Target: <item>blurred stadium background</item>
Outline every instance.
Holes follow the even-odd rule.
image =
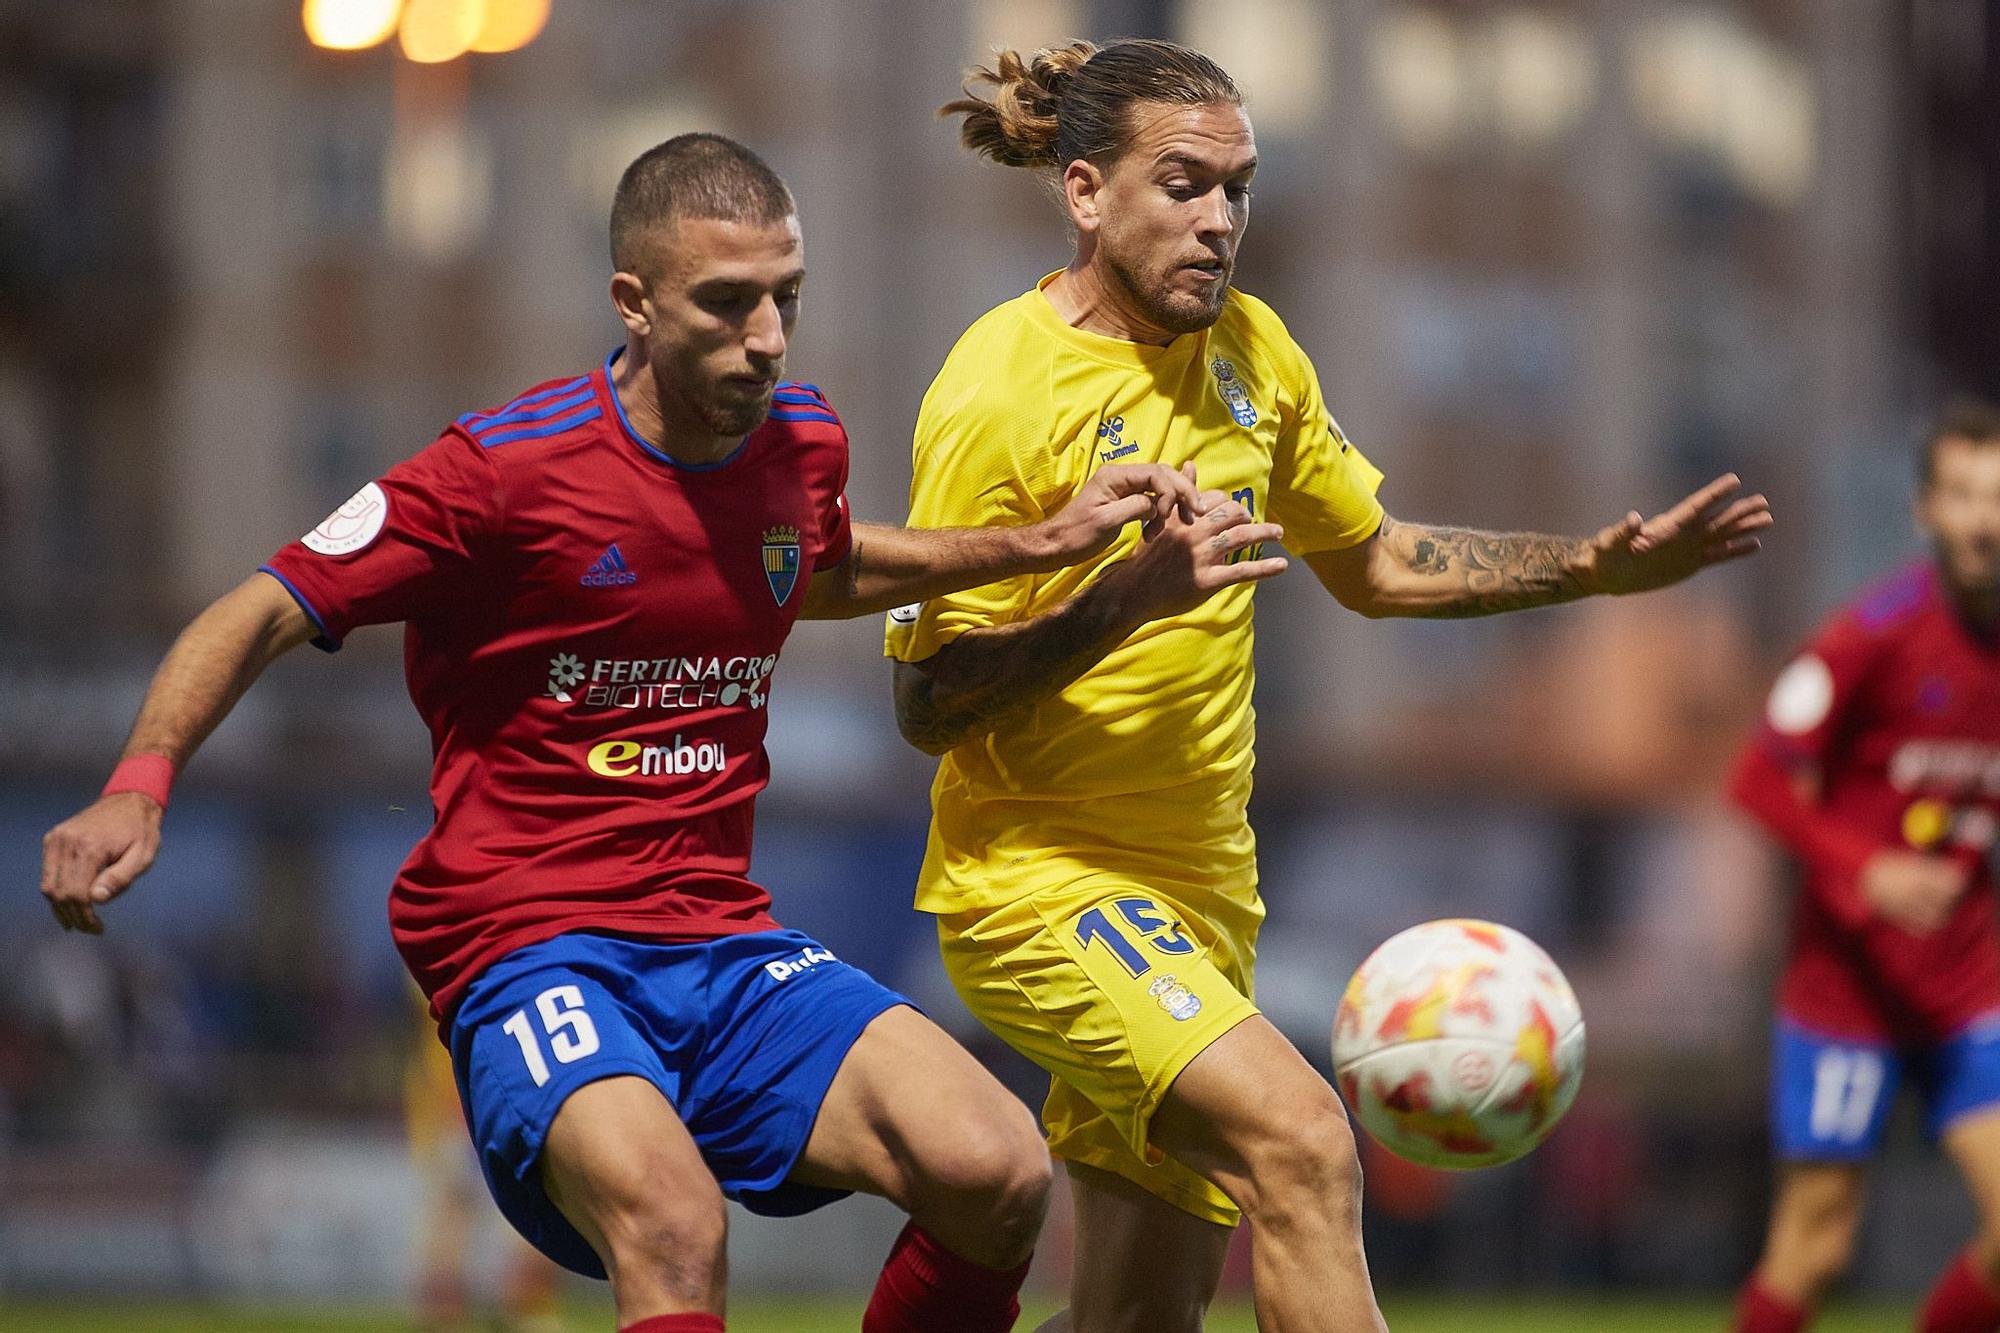
[[[427,819],[425,738],[402,693],[394,632],[282,661],[203,751],[178,791],[163,858],[95,941],[61,935],[35,892],[39,835],[102,782],[157,656],[190,614],[457,413],[602,355],[619,337],[603,297],[607,200],[625,161],[672,132],[717,127],[764,152],[800,197],[812,274],[792,367],[838,403],[853,435],[856,513],[899,519],[917,399],[962,326],[1063,260],[1061,222],[1024,176],[978,165],[932,116],[969,60],[1076,35],[1168,34],[1215,54],[1247,90],[1264,160],[1240,283],[1275,303],[1314,358],[1343,427],[1384,467],[1395,512],[1485,526],[1582,530],[1734,467],[1773,497],[1783,526],[1759,559],[1667,595],[1470,624],[1367,623],[1343,613],[1301,572],[1262,591],[1260,827],[1269,904],[1259,998],[1320,1062],[1340,984],[1375,941],[1437,914],[1493,916],[1543,941],[1577,982],[1591,1025],[1591,1077],[1568,1123],[1525,1164],[1457,1179],[1370,1161],[1371,1255],[1385,1289],[1475,1302],[1407,1327],[1500,1328],[1503,1297],[1640,1292],[1714,1302],[1755,1257],[1768,1185],[1762,1112],[1768,988],[1787,883],[1767,847],[1719,803],[1716,776],[1785,649],[1837,599],[1914,548],[1907,503],[1915,433],[1946,390],[2000,391],[2000,8],[1983,0],[553,0],[143,0],[0,1],[0,884],[0,1327],[52,1329],[89,1299],[137,1301],[82,1327],[142,1327],[135,1311],[190,1302],[377,1310],[349,1327],[389,1328],[415,1280],[419,1199],[398,1109],[411,1001],[382,916],[388,880]],[[758,860],[786,918],[917,997],[1032,1099],[1040,1077],[969,1024],[938,971],[927,921],[905,907],[922,841],[929,762],[896,739],[875,623],[803,627],[786,653]],[[1891,1303],[1921,1288],[1970,1223],[1954,1181],[1904,1124],[1881,1173],[1854,1289]],[[897,1222],[862,1201],[779,1227],[736,1218],[734,1290],[859,1303]],[[1068,1237],[1057,1215],[1035,1286],[1044,1307],[1060,1289]],[[1582,1304],[1577,1328],[1625,1328],[1610,1306]],[[1645,1328],[1701,1327],[1687,1305]],[[818,1327],[781,1310],[745,1327]],[[498,1249],[489,1236],[474,1270],[490,1286]]]

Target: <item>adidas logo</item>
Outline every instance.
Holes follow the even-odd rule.
[[[629,585],[636,582],[637,574],[629,569],[619,547],[614,543],[604,553],[581,577],[580,584],[589,587],[604,587]]]

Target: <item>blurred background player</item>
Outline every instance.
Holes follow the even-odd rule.
[[[152,864],[173,776],[271,661],[308,640],[331,652],[357,626],[405,621],[408,688],[434,739],[433,823],[391,890],[391,929],[444,1031],[488,1185],[511,1224],[559,1264],[609,1281],[627,1333],[714,1333],[724,1326],[726,1195],[775,1216],[811,1211],[858,1189],[884,1195],[912,1215],[869,1306],[870,1333],[1005,1330],[1045,1207],[1049,1160],[1031,1119],[996,1080],[903,999],[804,934],[780,928],[748,872],[754,799],[767,783],[766,705],[780,651],[797,618],[845,618],[1096,553],[1129,523],[1197,497],[1181,474],[1153,464],[1101,474],[1060,515],[1001,532],[927,532],[849,523],[847,434],[820,391],[782,378],[804,276],[803,239],[790,190],[759,157],[723,136],[689,133],[640,154],[621,177],[611,211],[612,299],[627,338],[596,370],[538,385],[496,409],[466,414],[195,619],[156,672],[118,768],[98,801],[45,836],[42,891],[64,928],[100,933],[99,910]]]
[[[463,1333],[476,1326],[475,1272],[485,1231],[480,1222],[488,1216],[476,1160],[471,1151],[449,1052],[437,1039],[436,1022],[420,992],[413,991],[412,1018],[404,1060],[403,1099],[411,1159],[418,1185],[416,1322],[419,1333]],[[560,1312],[559,1268],[509,1230],[490,1323],[500,1333],[560,1333],[564,1327]]]
[[[1763,1257],[1740,1297],[1737,1333],[1788,1333],[1806,1326],[1821,1295],[1851,1259],[1863,1204],[1865,1163],[1877,1153],[1896,1090],[1906,1076],[1925,1099],[1928,1127],[1960,1170],[1979,1210],[1980,1232],[1937,1281],[1919,1317],[1922,1333],[1987,1333],[2000,1328],[2000,952],[1992,881],[1996,827],[2000,827],[2000,412],[1967,402],[1946,413],[1923,448],[1914,516],[1933,554],[1870,589],[1828,621],[1774,683],[1761,730],[1737,761],[1731,793],[1797,857],[1802,875],[1779,997],[1772,1079],[1773,1140],[1781,1168]]]
[[[1198,520],[1169,514],[1160,540],[1126,543],[1053,578],[1013,579],[901,609],[888,622],[899,725],[915,746],[942,758],[917,906],[937,914],[946,970],[972,1012],[1053,1076],[1044,1115],[1054,1153],[1068,1163],[1078,1220],[1069,1327],[1198,1330],[1238,1220],[1252,1221],[1255,1309],[1264,1328],[1357,1330],[1381,1328],[1361,1247],[1355,1147],[1337,1094],[1252,1002],[1252,959],[1262,911],[1250,825],[1252,585],[1286,568],[1263,544],[1283,539],[1342,604],[1367,616],[1466,617],[1661,587],[1755,550],[1769,507],[1724,476],[1650,521],[1634,512],[1590,538],[1477,532],[1392,520],[1375,497],[1382,475],[1345,439],[1325,405],[1312,364],[1268,306],[1231,288],[1257,164],[1256,143],[1235,82],[1207,56],[1170,42],[1070,43],[971,74],[994,91],[950,104],[969,150],[1056,177],[1076,248],[1069,266],[981,318],[958,342],[923,402],[915,440],[911,522],[995,526],[1032,522],[1119,459],[1192,466],[1218,505]],[[1189,543],[1224,560],[1205,570],[1177,558]]]

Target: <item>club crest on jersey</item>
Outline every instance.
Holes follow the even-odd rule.
[[[1148,995],[1153,998],[1160,1008],[1177,1021],[1186,1021],[1197,1015],[1203,1007],[1202,1002],[1185,984],[1178,981],[1174,974],[1169,973],[1155,980],[1148,988]]]
[[[1257,411],[1241,381],[1232,362],[1223,358],[1218,358],[1211,362],[1210,368],[1217,381],[1219,391],[1233,418],[1239,426],[1247,428],[1255,425],[1259,419]]]
[[[1122,443],[1121,434],[1125,425],[1122,415],[1101,420],[1096,432],[1100,443],[1099,450],[1101,461],[1108,463],[1137,452],[1139,448],[1138,443]]]
[[[800,532],[796,527],[778,526],[765,530],[762,539],[763,568],[773,595],[779,605],[786,603],[796,584],[801,564]]]

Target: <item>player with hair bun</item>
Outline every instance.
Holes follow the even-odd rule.
[[[1337,1094],[1252,1003],[1253,949],[1263,914],[1247,812],[1252,762],[1251,594],[1287,562],[1266,546],[1283,540],[1343,605],[1369,616],[1475,616],[1663,586],[1755,549],[1769,509],[1725,476],[1650,521],[1633,512],[1589,539],[1478,532],[1391,520],[1375,496],[1383,476],[1344,436],[1325,405],[1313,366],[1270,307],[1230,286],[1259,157],[1237,85],[1208,56],[1164,41],[1070,42],[1026,57],[1011,51],[969,78],[991,89],[948,104],[967,148],[1000,164],[1034,169],[1054,186],[1075,239],[1068,265],[976,321],[950,354],[922,405],[914,446],[912,523],[1004,527],[1057,509],[1105,467],[1136,460],[1192,469],[1214,503],[1202,516],[1166,515],[1152,541],[1127,540],[1059,575],[1009,579],[898,610],[888,624],[899,727],[914,745],[941,758],[917,905],[937,915],[946,970],[973,1013],[1053,1076],[1043,1121],[1074,1186],[1079,1239],[1068,1313],[1051,1328],[1199,1330],[1235,1223],[1250,1218],[1259,1326],[1296,1331],[1382,1328],[1361,1247],[1356,1150]],[[1206,569],[1186,560],[1189,549],[1220,558]]]

